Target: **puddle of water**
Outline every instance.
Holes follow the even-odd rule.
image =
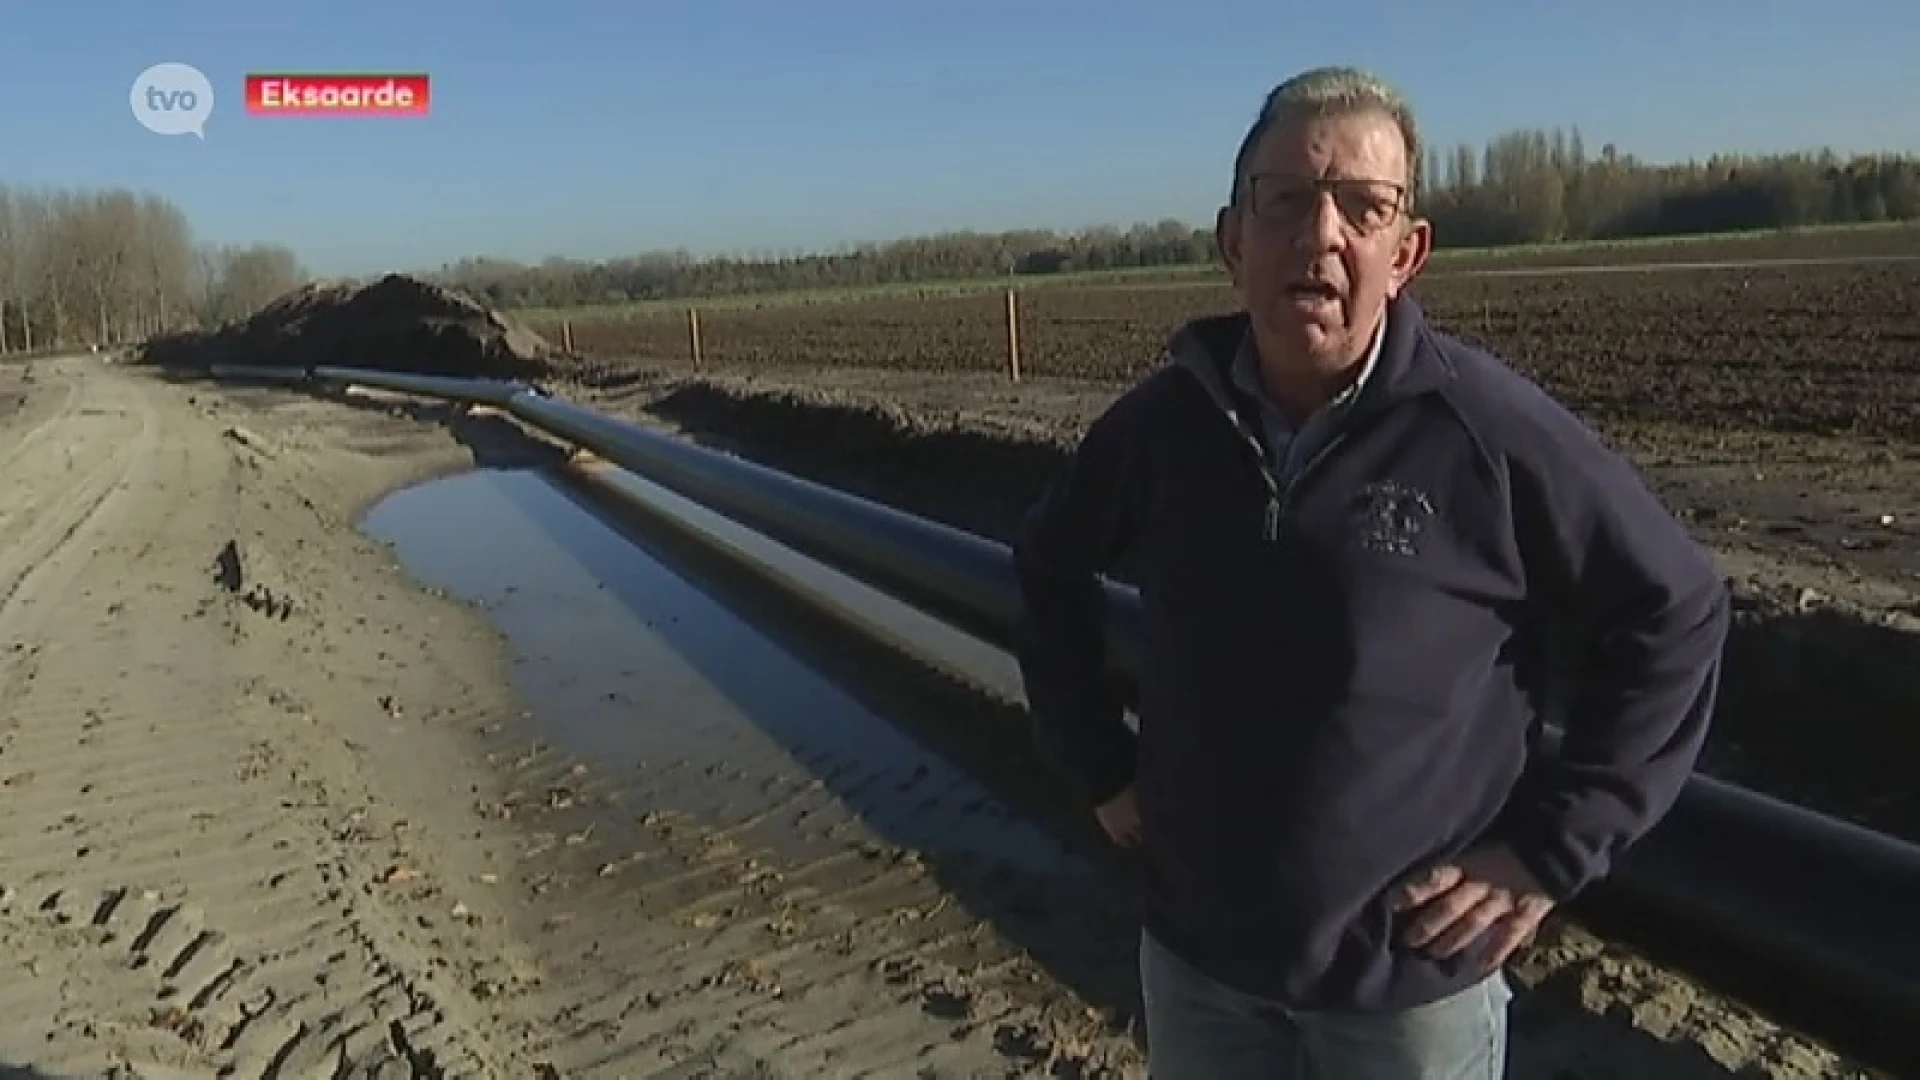
[[[696,814],[761,802],[761,814],[775,810],[782,778],[817,777],[875,839],[915,849],[970,856],[1051,875],[1078,863],[1056,838],[1012,816],[970,778],[871,711],[740,614],[713,600],[631,532],[618,530],[591,511],[572,481],[532,471],[485,470],[440,479],[395,493],[372,508],[363,523],[364,532],[392,546],[410,575],[479,605],[506,635],[513,654],[513,682],[531,710],[532,733],[563,753],[589,761],[600,775],[633,775],[635,768],[672,761],[705,780],[676,788],[677,808]]]

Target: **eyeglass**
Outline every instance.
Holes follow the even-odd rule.
[[[1404,210],[1407,186],[1387,181],[1343,177],[1324,178],[1272,173],[1251,175],[1248,179],[1249,206],[1253,217],[1272,224],[1297,224],[1311,218],[1316,212],[1322,193],[1331,195],[1341,217],[1350,228],[1362,234],[1375,233],[1393,223]]]

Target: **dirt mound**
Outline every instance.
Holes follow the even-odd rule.
[[[299,367],[318,365],[374,368],[436,375],[531,379],[549,374],[562,354],[537,334],[511,324],[498,313],[460,293],[404,275],[390,274],[367,286],[313,283],[284,295],[245,320],[228,324],[210,332],[198,331],[155,338],[140,351],[139,362],[171,367],[202,368],[218,364]]]

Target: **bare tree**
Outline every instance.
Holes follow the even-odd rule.
[[[0,356],[10,351],[10,321],[15,316],[18,303],[18,260],[16,252],[16,241],[19,232],[12,193],[7,189],[0,186]]]
[[[86,273],[85,262],[87,245],[81,199],[72,192],[54,192],[43,197],[38,206],[41,219],[29,236],[28,271],[36,287],[33,303],[42,310],[42,320],[47,329],[45,345],[88,343],[84,332],[76,334],[71,322],[74,298]]]
[[[151,194],[140,201],[136,250],[136,295],[133,302],[137,315],[136,336],[142,337],[182,328],[193,318],[193,292],[196,269],[191,227],[182,210]]]
[[[309,280],[292,250],[280,245],[255,245],[248,247],[227,247],[202,253],[205,288],[201,322],[212,325],[244,317]]]
[[[42,246],[39,235],[48,225],[49,209],[45,196],[41,193],[16,192],[11,199],[12,235],[10,258],[13,289],[13,305],[20,329],[19,339],[24,350],[31,351],[36,347],[36,340],[47,340],[56,337],[46,331],[46,322],[50,317],[41,305],[49,290],[37,277]]]
[[[0,352],[41,347],[120,344],[199,324],[207,318],[239,318],[306,279],[297,259],[284,247],[218,248],[209,267],[201,258],[187,215],[165,198],[116,188],[101,191],[25,190],[0,186]]]
[[[67,223],[69,242],[75,246],[69,268],[72,274],[71,293],[83,306],[86,325],[82,332],[93,344],[108,345],[122,342],[131,299],[136,289],[134,248],[139,232],[138,203],[131,193],[119,190],[97,193],[76,202],[71,220]]]

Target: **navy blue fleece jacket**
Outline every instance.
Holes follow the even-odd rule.
[[[1434,999],[1474,980],[1479,948],[1439,961],[1401,944],[1390,891],[1403,877],[1482,842],[1506,844],[1556,898],[1566,899],[1607,872],[1616,856],[1667,812],[1695,763],[1713,708],[1730,604],[1713,564],[1630,467],[1562,406],[1499,359],[1431,328],[1410,296],[1392,300],[1377,366],[1326,445],[1285,485],[1267,469],[1253,402],[1231,382],[1228,366],[1248,326],[1244,313],[1195,320],[1172,337],[1166,362],[1109,406],[1026,520],[1014,548],[1025,611],[1019,656],[1040,744],[1098,803],[1135,784],[1143,820],[1147,930],[1199,969],[1242,991],[1305,1008],[1392,1010]],[[1135,739],[1106,675],[1098,575],[1124,562],[1142,590],[1144,646]],[[1538,753],[1536,707],[1551,633],[1573,632],[1580,674],[1563,706],[1564,740],[1551,757]]]

